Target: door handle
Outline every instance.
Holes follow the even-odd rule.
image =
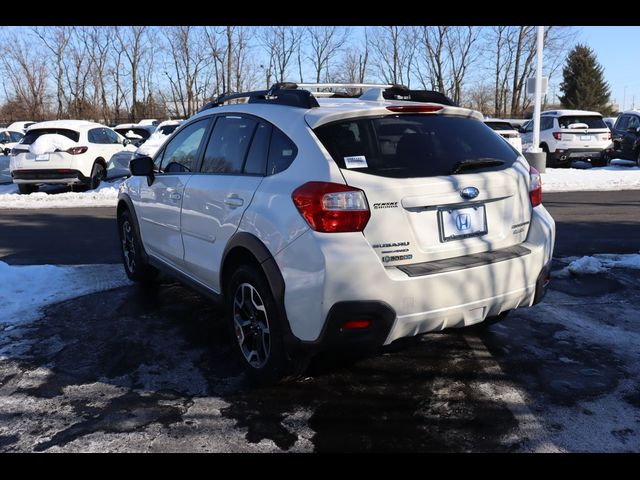
[[[182,197],[180,193],[171,193],[170,195],[170,199],[175,200],[180,200]]]
[[[240,207],[244,204],[244,200],[240,197],[234,194],[231,194],[225,198],[224,203],[234,208]]]

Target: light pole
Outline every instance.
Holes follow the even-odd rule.
[[[532,142],[533,146],[532,152],[538,153],[541,151],[539,147],[540,131],[540,121],[542,77],[543,46],[544,30],[544,26],[537,26],[537,49],[536,72],[533,119],[534,125]]]

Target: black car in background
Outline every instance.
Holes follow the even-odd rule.
[[[612,130],[612,140],[613,144],[612,151],[608,154],[610,158],[617,158],[631,160],[636,162],[640,167],[640,111],[632,110],[622,113],[618,118]]]

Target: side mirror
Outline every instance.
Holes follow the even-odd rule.
[[[122,141],[122,145],[125,147],[128,146],[131,142],[128,138],[124,138],[123,143]]]
[[[133,176],[146,176],[149,187],[153,182],[155,177],[154,174],[154,164],[152,158],[147,156],[133,158],[129,163],[129,170]]]

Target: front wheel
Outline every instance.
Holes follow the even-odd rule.
[[[129,279],[135,282],[144,284],[152,282],[159,272],[144,260],[142,253],[142,248],[140,240],[133,225],[132,217],[129,211],[125,210],[118,218],[119,233],[121,245],[121,255],[125,271]]]
[[[228,322],[237,355],[245,371],[253,381],[265,385],[274,384],[288,377],[292,377],[302,373],[306,365],[301,359],[294,361],[289,358],[283,343],[283,322],[287,321],[282,316],[264,274],[257,266],[243,265],[236,270],[231,277],[226,297]]]

